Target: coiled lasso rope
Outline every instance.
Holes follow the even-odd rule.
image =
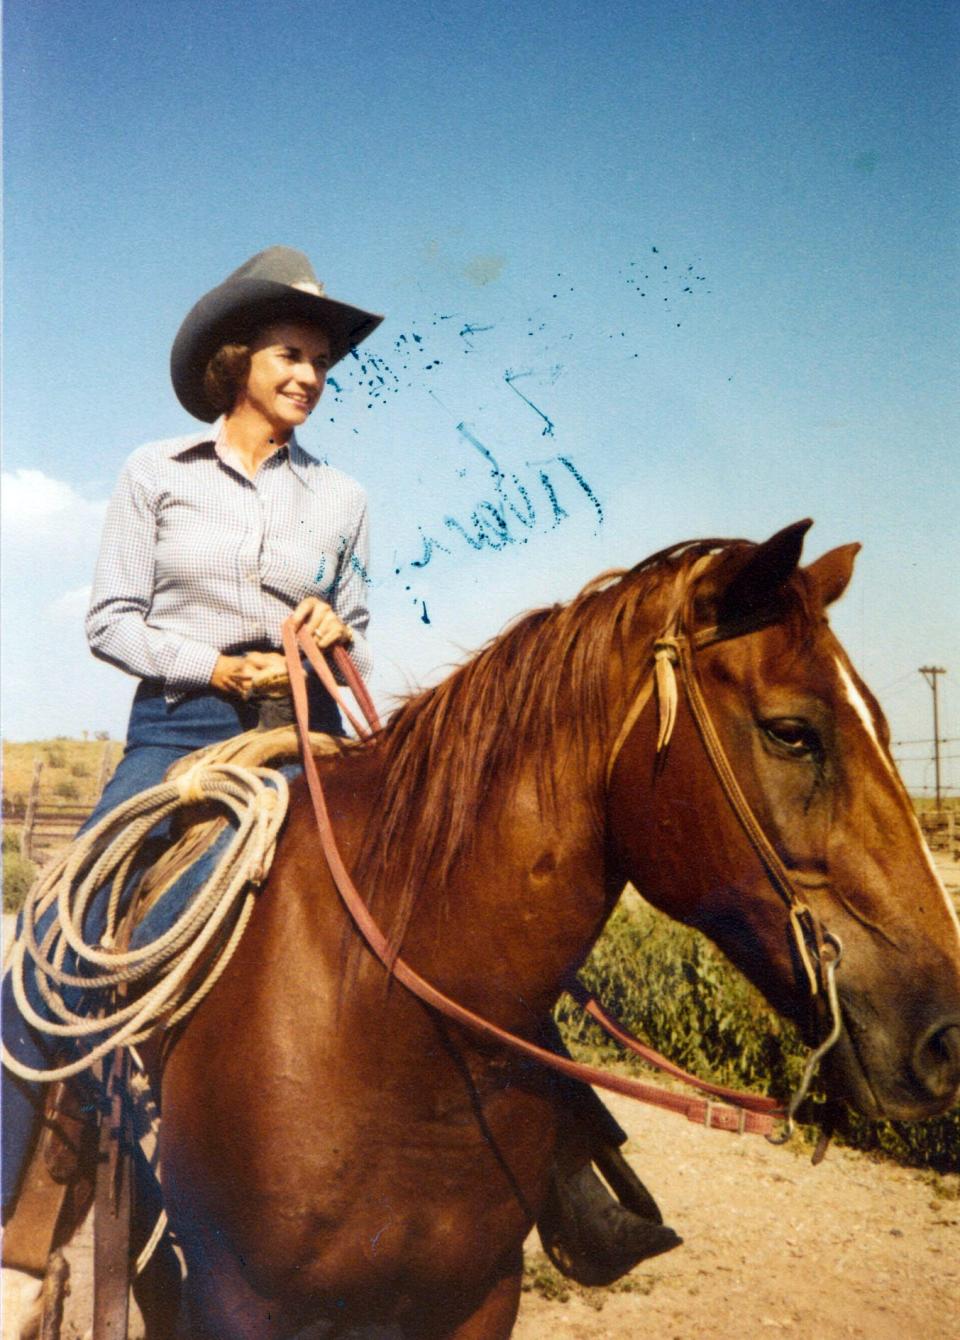
[[[134,1047],[159,1028],[170,1028],[197,1006],[225,969],[243,933],[253,907],[256,888],[268,872],[290,797],[285,777],[274,769],[199,761],[178,778],[143,791],[107,814],[95,827],[75,840],[64,856],[35,885],[24,908],[22,929],[11,948],[8,963],[16,1004],[26,1022],[61,1048],[75,1044],[82,1053],[74,1060],[42,1070],[22,1064],[3,1046],[3,1065],[25,1080],[47,1082],[69,1078],[89,1069],[119,1045]],[[211,875],[170,928],[142,948],[120,949],[116,943],[125,915],[120,902],[140,847],[156,824],[197,802],[213,803],[232,816],[237,827]],[[96,893],[110,885],[104,932],[96,944],[85,941],[83,924]],[[41,1016],[28,1001],[24,976],[29,963],[50,1018]],[[64,988],[84,991],[82,1015],[69,1008],[64,998]],[[39,924],[55,905],[56,913],[49,928],[40,934]],[[68,972],[64,962],[71,949],[77,960]]]

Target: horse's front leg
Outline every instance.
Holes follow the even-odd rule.
[[[523,1269],[523,1255],[522,1247],[511,1253],[504,1263],[502,1272],[495,1281],[479,1306],[470,1317],[452,1330],[438,1333],[431,1330],[424,1340],[509,1340],[518,1314],[521,1292]]]
[[[168,1233],[164,1233],[141,1275],[133,1272],[132,1290],[144,1320],[146,1340],[173,1340],[177,1333],[181,1296],[181,1268]],[[131,1230],[131,1241],[134,1258],[141,1252],[154,1230],[159,1215],[163,1207],[158,1184],[139,1151],[135,1163],[136,1183]]]

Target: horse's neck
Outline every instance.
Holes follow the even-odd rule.
[[[602,761],[599,753],[589,779],[564,764],[563,741],[558,741],[555,759],[539,770],[532,763],[516,777],[495,789],[478,821],[476,834],[447,887],[419,898],[404,941],[403,954],[412,961],[426,966],[443,982],[468,1005],[494,1009],[500,1020],[522,1028],[531,1015],[548,1011],[559,993],[564,975],[585,956],[609,913],[613,899],[605,881],[603,828],[598,815]]]

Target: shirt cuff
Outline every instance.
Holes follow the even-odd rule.
[[[166,677],[166,688],[180,693],[208,687],[220,653],[216,648],[187,641],[181,641],[175,655],[172,669]]]

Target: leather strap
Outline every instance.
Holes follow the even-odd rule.
[[[562,1057],[489,1021],[456,1002],[419,975],[401,956],[391,956],[388,941],[368,910],[348,873],[337,846],[318,773],[308,742],[308,708],[305,679],[300,663],[300,648],[313,663],[314,648],[308,634],[296,632],[290,620],[283,626],[283,644],[289,667],[297,728],[301,738],[304,770],[326,859],[342,901],[364,939],[383,966],[415,996],[456,1023],[493,1042],[499,1043],[571,1078],[686,1115],[689,1120],[718,1129],[766,1134],[773,1130],[775,1116],[770,1112],[735,1110],[713,1102],[663,1090],[652,1085]],[[341,668],[350,689],[355,692],[359,677],[345,653]]]
[[[4,1230],[3,1241],[3,1266],[41,1276],[45,1271],[52,1247],[58,1221],[69,1192],[68,1184],[55,1180],[46,1162],[41,1137],[23,1176],[14,1211]]]
[[[3,1265],[41,1275],[47,1266],[60,1217],[67,1202],[75,1199],[77,1179],[84,1176],[83,1162],[87,1151],[86,1127],[89,1121],[82,1109],[83,1098],[72,1085],[60,1082],[47,1086],[43,1098],[43,1113],[36,1143],[25,1170],[12,1214],[3,1232]],[[71,1203],[68,1214],[75,1208]]]
[[[94,1233],[93,1340],[127,1340],[129,1314],[129,1270],[132,1199],[132,1135],[125,1098],[130,1055],[125,1047],[118,1047],[113,1055],[105,1110],[102,1114],[96,1183]]]
[[[133,1130],[128,1098],[130,1071],[130,1051],[122,1044],[114,1050],[111,1061],[105,1066],[106,1078],[105,1105],[101,1118],[94,1209],[93,1340],[127,1340],[129,1320],[131,1229],[133,1202]],[[116,939],[118,949],[127,949],[132,932],[134,911],[131,907],[119,928]],[[117,988],[118,1000],[127,996],[126,983]]]
[[[656,1068],[714,1098],[733,1103],[750,1111],[768,1113],[774,1116],[784,1115],[784,1107],[771,1097],[737,1090],[700,1079],[686,1071],[640,1040],[608,1013],[597,999],[577,977],[570,977],[565,984],[565,990],[602,1028],[623,1046]]]

